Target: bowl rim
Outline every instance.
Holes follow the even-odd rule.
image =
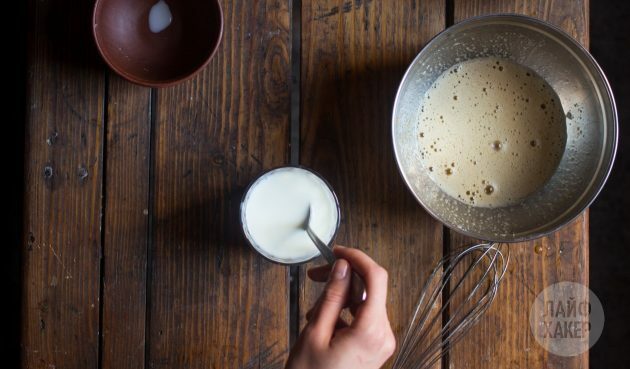
[[[179,77],[168,79],[161,81],[154,81],[140,78],[133,75],[113,64],[104,52],[104,48],[99,40],[98,33],[97,12],[106,0],[96,0],[92,12],[92,35],[99,53],[109,68],[128,81],[145,87],[158,88],[172,86],[188,80],[192,78],[210,62],[218,50],[223,38],[224,22],[224,16],[221,1],[217,0],[211,0],[217,5],[219,18],[219,32],[214,45],[211,51],[203,62],[188,73]]]
[[[405,71],[397,90],[392,111],[391,131],[390,132],[397,168],[407,187],[419,204],[434,218],[453,230],[466,236],[487,241],[506,243],[513,243],[527,241],[539,238],[552,233],[562,228],[576,219],[593,203],[603,188],[609,177],[613,167],[618,147],[618,114],[616,104],[609,81],[600,66],[585,47],[558,26],[538,18],[526,15],[514,13],[499,13],[476,16],[468,18],[456,23],[433,36],[421,49]],[[529,233],[515,237],[497,237],[490,239],[485,235],[463,229],[437,215],[430,207],[425,204],[414,190],[403,170],[399,156],[395,138],[396,114],[404,83],[408,79],[412,69],[419,61],[429,46],[436,43],[449,32],[457,31],[461,28],[473,23],[481,23],[494,20],[510,20],[525,24],[532,23],[539,27],[550,29],[560,35],[570,44],[577,48],[584,58],[584,63],[590,63],[594,71],[604,87],[602,91],[604,100],[607,98],[612,112],[611,119],[612,132],[611,143],[609,150],[611,152],[609,160],[601,165],[599,170],[603,172],[599,183],[594,183],[589,197],[582,206],[575,208],[575,213],[568,216],[566,220],[554,225],[548,229],[540,230],[540,227]]]

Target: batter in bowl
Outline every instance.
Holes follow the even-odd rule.
[[[563,154],[566,142],[566,130],[565,115],[557,95],[544,79],[530,69],[504,59],[494,58],[480,58],[466,61],[453,66],[436,79],[425,95],[422,103],[419,121],[419,139],[422,147],[421,160],[431,177],[445,193],[467,204],[484,207],[500,207],[517,203],[544,185],[554,173]]]

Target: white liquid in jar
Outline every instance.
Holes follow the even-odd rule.
[[[493,58],[480,58],[463,62],[452,67],[443,73],[426,92],[422,106],[419,123],[419,138],[422,148],[421,161],[435,183],[447,194],[467,204],[484,207],[499,207],[517,203],[544,185],[554,173],[564,152],[566,141],[565,115],[557,95],[544,79],[531,70],[508,60]]]
[[[165,29],[171,24],[172,20],[172,15],[169,7],[164,0],[160,0],[160,1],[153,5],[149,13],[149,28],[153,33],[157,33],[161,32]]]
[[[305,169],[290,167],[286,167],[273,170],[260,177],[250,188],[243,201],[241,218],[254,246],[262,253],[274,260],[290,263],[306,261],[320,253],[302,227],[310,204],[310,226],[318,237],[327,244],[331,241],[336,231],[338,220],[337,202],[334,195],[324,181],[316,175]]]

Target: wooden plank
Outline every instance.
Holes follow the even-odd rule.
[[[27,108],[25,154],[25,171],[22,268],[23,286],[21,328],[21,360],[23,368],[98,368],[99,298],[101,241],[101,207],[104,75],[88,29],[92,3],[83,1],[68,1],[62,5],[32,0],[28,2],[29,9],[27,79]]]
[[[102,368],[143,368],[145,358],[146,272],[149,212],[150,121],[150,89],[133,85],[110,72],[107,102],[108,115],[105,152],[106,162],[105,184],[106,196],[104,209],[103,246],[104,251],[102,305]]]
[[[335,1],[303,2],[302,19],[301,164],[314,168],[330,181],[340,200],[343,221],[336,242],[361,248],[388,270],[390,278],[388,306],[391,323],[400,343],[417,296],[428,274],[442,255],[442,227],[420,207],[405,186],[396,166],[391,145],[391,110],[397,88],[408,65],[428,40],[445,27],[445,3],[441,1]],[[300,281],[302,287],[299,303],[302,325],[306,313],[319,295],[322,287],[314,284],[304,276],[309,265],[301,268]],[[311,264],[322,264],[321,259]]]
[[[556,232],[538,240],[510,245],[511,261],[508,271],[493,305],[479,323],[465,338],[456,345],[450,356],[450,366],[456,368],[505,367],[518,368],[588,368],[588,353],[572,358],[559,357],[545,351],[535,340],[530,330],[529,319],[530,309],[535,298],[545,287],[560,281],[573,281],[588,285],[588,212],[584,212],[575,221]],[[538,17],[551,22],[561,27],[588,48],[588,1],[516,1],[454,0],[454,18],[456,22],[472,16],[491,13],[519,13]],[[450,231],[450,243],[451,247],[459,247],[475,241]]]
[[[473,16],[477,16],[485,14],[508,13],[514,13],[527,15],[539,18],[550,22],[561,28],[588,49],[589,45],[589,0],[477,0],[454,0],[454,20],[457,22]]]
[[[288,163],[290,49],[289,2],[277,0],[255,2],[243,1],[223,1],[225,23],[223,41],[215,58],[197,77],[176,87],[158,90],[156,100],[154,244],[150,248],[150,309],[148,333],[148,365],[153,368],[282,368],[288,352],[289,288],[288,268],[265,261],[246,245],[239,223],[239,203],[245,187],[261,170]]]

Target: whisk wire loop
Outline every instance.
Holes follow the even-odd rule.
[[[509,248],[506,244],[504,250],[501,244],[491,242],[477,244],[461,250],[454,251],[440,260],[430,274],[421,291],[393,366],[394,369],[422,369],[429,368],[443,357],[479,320],[488,309],[496,296],[500,282],[505,274],[509,261]]]

